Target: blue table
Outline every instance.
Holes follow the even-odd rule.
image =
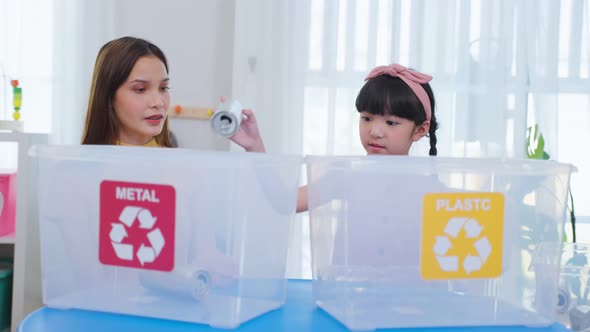
[[[48,308],[42,308],[32,313],[24,319],[19,327],[18,332],[73,331],[98,332],[116,332],[120,331],[131,332],[135,331],[148,332],[164,331],[171,332],[228,331],[203,325],[158,319],[72,309],[68,310],[60,310]],[[290,280],[288,286],[287,302],[283,308],[273,311],[241,325],[236,331],[246,332],[251,331],[348,331],[344,326],[313,304],[311,290],[311,281]],[[536,332],[559,331],[570,331],[561,325],[556,324],[543,328],[507,327],[446,328],[410,329],[398,329],[394,331],[422,332],[431,331],[441,332],[454,331],[498,332],[509,331]]]

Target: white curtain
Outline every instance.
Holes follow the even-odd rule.
[[[53,1],[26,0],[18,1],[0,0],[0,120],[13,121],[13,91],[10,84],[10,80],[18,80],[22,91],[21,119],[24,123],[26,131],[47,133],[51,127],[51,117],[50,106],[52,102],[51,85],[53,75],[52,58],[53,36],[52,32],[53,20]],[[17,147],[16,143],[0,142],[0,169],[17,169]]]
[[[298,49],[306,47],[307,35],[302,31],[300,21],[306,18],[305,6],[301,6],[298,1],[250,0],[248,1],[235,1],[235,21],[232,94],[246,106],[255,109],[267,149],[272,152],[300,153],[302,145],[303,98],[300,92],[304,82],[305,58]]]
[[[50,133],[50,141],[56,143],[79,143],[85,112],[89,85],[94,58],[100,46],[112,36],[112,0],[96,2],[69,0],[0,0],[0,120],[12,119],[12,91],[9,80],[18,79],[23,91],[21,118],[25,125],[25,132]],[[2,164],[10,164],[16,159],[11,147],[4,146],[0,151],[3,155]]]
[[[303,147],[303,111],[304,107],[303,88],[305,84],[307,57],[303,50],[307,48],[308,38],[306,25],[309,20],[308,3],[288,0],[250,0],[235,2],[235,20],[232,95],[246,106],[254,109],[267,150],[272,153],[285,153],[300,154]],[[291,231],[292,237],[290,242],[287,275],[294,278],[311,277],[308,265],[310,260],[309,241],[305,241],[310,231],[303,226],[309,224],[305,216],[299,216]]]
[[[440,124],[437,147],[440,156],[522,158],[526,156],[526,128],[537,124],[545,140],[545,150],[552,159],[576,164],[581,171],[573,177],[573,189],[577,205],[578,220],[583,223],[590,214],[590,207],[583,203],[590,199],[590,191],[582,184],[590,182],[590,156],[583,147],[590,137],[589,22],[589,0],[502,0],[498,1],[468,0],[258,0],[236,3],[236,19],[234,63],[234,94],[255,109],[267,147],[273,152],[313,154],[363,154],[357,133],[358,117],[353,103],[367,73],[375,65],[397,62],[433,75],[432,83],[437,103],[436,114]],[[289,268],[291,276],[309,277],[309,224],[304,214],[294,231]],[[427,155],[428,142],[424,140],[410,151],[416,155]]]
[[[12,120],[13,107],[12,102],[12,88],[9,81],[16,78],[22,88],[22,98],[21,119],[25,124],[25,130],[33,132],[48,132],[51,127],[51,115],[49,108],[52,99],[51,94],[51,82],[53,75],[52,61],[53,35],[52,30],[54,19],[52,1],[27,0],[18,1],[0,0],[0,120]]]
[[[78,144],[81,140],[93,68],[96,55],[100,47],[113,37],[114,21],[113,0],[99,1],[53,0],[55,23],[53,29],[54,34],[61,37],[54,40],[53,49],[54,59],[53,63],[54,73],[52,88],[53,97],[52,110],[52,123],[50,139],[53,143],[70,144]]]

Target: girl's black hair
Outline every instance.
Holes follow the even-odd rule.
[[[413,121],[417,126],[421,125],[426,119],[426,114],[423,106],[413,91],[400,78],[387,75],[381,75],[367,81],[358,94],[356,101],[356,107],[358,112],[366,112],[376,115],[385,115],[385,113]],[[429,155],[436,156],[437,152],[436,144],[437,140],[435,132],[438,128],[435,113],[435,101],[433,92],[429,84],[421,84],[428,96],[431,104],[431,116],[429,133],[427,135],[430,139],[430,148]]]

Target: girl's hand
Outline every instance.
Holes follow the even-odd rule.
[[[242,120],[240,125],[235,134],[229,139],[239,145],[249,152],[265,152],[265,148],[260,134],[255,116],[252,110],[248,109],[243,109],[242,113],[246,118]]]

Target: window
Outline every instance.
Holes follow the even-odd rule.
[[[580,229],[579,241],[590,242],[590,235],[581,234],[590,220],[590,208],[584,204],[590,197],[590,190],[582,184],[590,182],[590,154],[586,153],[585,143],[590,139],[590,82],[589,77],[590,57],[590,6],[588,0],[538,1],[378,0],[312,0],[309,9],[309,48],[307,65],[304,69],[304,95],[303,152],[307,154],[364,154],[357,133],[358,117],[354,102],[366,74],[375,65],[399,63],[433,75],[432,84],[437,103],[436,114],[441,126],[437,134],[439,155],[461,157],[524,157],[526,128],[539,123],[551,159],[575,164],[580,171],[572,176],[572,185]],[[411,154],[428,155],[427,140],[411,150]],[[307,223],[302,223],[303,239],[307,238]]]
[[[10,80],[18,80],[22,91],[21,119],[25,124],[25,131],[29,132],[46,133],[50,131],[52,115],[53,57],[53,1],[35,0],[21,0],[17,1],[0,1],[0,120],[13,120],[13,91]],[[0,142],[0,168],[11,169],[17,168],[17,143]]]
[[[48,133],[51,129],[51,123],[52,89],[54,77],[53,60],[53,48],[54,44],[53,31],[53,1],[35,0],[21,0],[17,1],[0,1],[0,56],[0,120],[12,119],[12,88],[9,81],[17,78],[23,91],[21,118],[24,122],[26,132]]]

